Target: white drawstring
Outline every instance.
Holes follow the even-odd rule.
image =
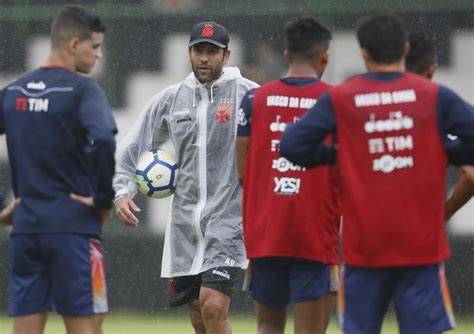
[[[211,86],[210,91],[211,99],[211,103],[214,103],[213,94],[213,86],[214,88],[215,81],[214,81]]]
[[[193,108],[196,107],[196,88],[197,84],[195,83],[193,86]],[[215,81],[211,84],[210,91],[211,98],[210,102],[213,103],[214,103],[213,90],[214,84],[217,82]]]

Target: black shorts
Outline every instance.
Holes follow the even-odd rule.
[[[199,298],[200,288],[203,287],[209,288],[224,293],[230,297],[235,288],[238,276],[242,271],[242,269],[237,267],[216,267],[208,270],[197,275],[176,277],[168,279],[168,294],[170,298],[169,302],[171,307],[176,307],[191,303],[195,300]]]

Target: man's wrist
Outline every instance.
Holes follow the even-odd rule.
[[[114,204],[120,199],[124,197],[129,197],[128,194],[122,194],[118,195],[115,197],[113,203],[114,201]]]

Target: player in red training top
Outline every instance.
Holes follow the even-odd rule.
[[[313,17],[301,17],[290,22],[286,27],[287,47],[284,56],[289,65],[289,71],[287,76],[249,92],[242,102],[237,142],[237,157],[239,176],[244,182],[244,237],[248,256],[251,260],[251,270],[250,289],[256,302],[259,333],[283,333],[288,303],[293,304],[295,320],[295,333],[324,333],[329,321],[334,294],[337,284],[337,252],[339,221],[338,183],[336,169],[327,167],[308,169],[291,163],[284,158],[279,157],[279,139],[287,124],[297,122],[306,110],[314,105],[318,98],[331,87],[319,80],[328,62],[331,33]]]
[[[299,122],[287,128],[280,142],[281,154],[293,162],[306,166],[335,162],[336,154],[341,178],[343,226],[343,255],[344,267],[340,291],[340,319],[345,333],[358,334],[379,334],[390,300],[394,302],[401,334],[439,333],[455,326],[443,262],[451,255],[444,225],[445,168],[448,161],[458,164],[474,164],[474,113],[471,107],[452,91],[417,75],[405,72],[405,57],[409,49],[404,23],[392,13],[374,13],[361,21],[357,30],[357,37],[369,72],[355,77],[329,90]],[[327,134],[337,132],[338,147],[325,145],[323,141]],[[460,139],[455,148],[449,143],[448,132]]]
[[[413,32],[408,35],[408,39],[410,44],[410,51],[406,58],[406,70],[425,77],[431,80],[437,67],[436,54],[436,50],[433,41],[424,33]],[[474,174],[474,168],[468,165],[458,166],[459,181],[455,184],[453,192],[446,202],[445,211],[446,220],[449,220],[456,211],[469,201],[474,194],[474,181],[468,176]],[[448,134],[448,139],[455,141],[451,144],[456,145],[456,137]]]

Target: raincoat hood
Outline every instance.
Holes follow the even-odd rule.
[[[214,87],[218,86],[226,81],[233,80],[240,78],[242,78],[240,71],[237,67],[224,67],[222,75],[218,79],[211,82],[206,83],[202,83],[198,80],[193,72],[188,75],[184,81],[184,85],[188,85],[193,88],[193,107],[197,106],[196,105],[196,89],[199,87],[203,87],[209,90],[210,94],[210,102],[214,104]]]

